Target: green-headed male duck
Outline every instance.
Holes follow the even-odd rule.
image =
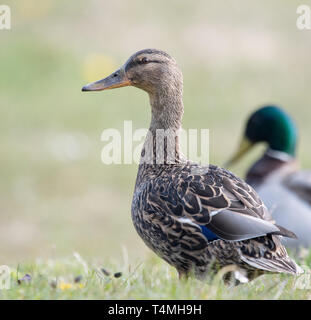
[[[249,150],[258,143],[267,143],[267,149],[263,155],[248,171],[246,177],[246,182],[253,186],[269,209],[276,222],[281,225],[294,231],[298,237],[298,241],[294,241],[290,239],[284,239],[284,243],[288,246],[296,248],[299,246],[311,246],[311,171],[299,170],[296,157],[297,135],[297,129],[291,117],[282,109],[276,106],[264,106],[253,113],[248,119],[241,144],[237,152],[227,164],[231,165],[237,161]]]
[[[300,274],[302,270],[288,255],[280,240],[280,236],[295,238],[293,233],[274,223],[268,211],[255,191],[248,184],[228,171],[212,165],[199,165],[188,160],[182,155],[179,145],[179,136],[184,108],[182,96],[183,82],[182,73],[175,60],[165,52],[154,49],[145,49],[132,55],[121,68],[106,78],[84,86],[82,91],[96,91],[128,86],[134,86],[148,93],[151,106],[151,118],[150,129],[142,149],[132,204],[132,217],[135,228],[147,246],[162,258],[177,269],[181,278],[193,273],[198,278],[202,279],[210,272],[229,265],[234,265],[234,271],[230,274],[236,276],[241,282],[267,272],[278,273]],[[165,131],[163,140],[160,136]]]

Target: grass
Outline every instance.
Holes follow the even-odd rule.
[[[77,252],[71,257],[59,260],[55,259],[39,260],[30,264],[19,265],[16,269],[12,269],[11,286],[10,290],[0,290],[0,299],[191,299],[200,299],[204,300],[219,299],[311,299],[311,289],[309,280],[309,289],[299,289],[296,277],[285,275],[264,275],[247,284],[236,286],[225,285],[219,276],[213,278],[209,277],[203,282],[192,278],[180,281],[175,270],[159,259],[151,255],[145,261],[135,264],[129,264],[125,260],[121,263],[109,261],[104,264],[100,261],[86,262]],[[31,281],[17,281],[24,278],[25,274],[31,275]],[[311,258],[310,253],[305,262]],[[101,271],[104,267],[105,271]]]

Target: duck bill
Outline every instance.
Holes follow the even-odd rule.
[[[237,151],[233,156],[225,165],[225,167],[229,167],[236,163],[237,162],[253,147],[254,143],[249,140],[245,138],[241,141],[241,142]]]
[[[107,77],[98,81],[90,83],[86,85],[82,88],[82,91],[100,91],[110,89],[123,87],[132,85],[131,84],[131,82],[127,77],[123,68],[121,68],[113,73]]]

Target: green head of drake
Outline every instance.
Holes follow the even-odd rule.
[[[247,122],[242,141],[236,153],[226,165],[231,165],[237,161],[257,143],[266,143],[271,150],[282,152],[294,157],[296,152],[297,138],[297,129],[292,119],[284,110],[279,107],[271,105],[268,105],[256,110],[249,118]]]

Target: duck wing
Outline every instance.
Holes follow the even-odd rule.
[[[169,215],[181,219],[188,219],[188,222],[195,224],[201,227],[202,233],[206,228],[221,239],[235,241],[255,238],[269,234],[281,235],[294,238],[296,237],[293,233],[275,224],[266,208],[253,188],[237,177],[228,171],[214,166],[202,167],[190,165],[184,167],[178,172],[172,175],[168,180],[164,181],[160,178],[156,179],[151,182],[153,186],[148,193],[148,202],[153,208],[157,207]]]
[[[213,216],[210,223],[206,227],[211,230],[214,234],[218,235],[220,239],[229,240],[240,241],[259,237],[264,236],[268,234],[280,234],[280,229],[275,225],[268,221],[250,216],[239,214],[235,212],[228,210],[223,210]]]

